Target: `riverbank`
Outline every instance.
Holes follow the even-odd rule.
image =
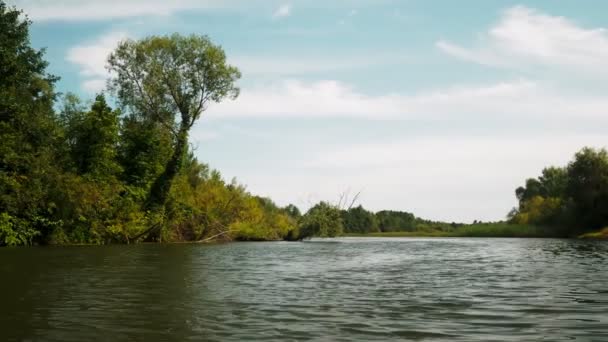
[[[425,230],[390,232],[378,232],[362,234],[360,233],[344,233],[338,237],[361,237],[384,238],[446,238],[450,237],[455,238],[552,238],[559,237],[553,235],[545,228],[528,225],[521,225],[502,223],[486,223],[482,224],[477,224],[467,225],[447,230]],[[161,242],[161,244],[177,245],[220,244],[235,242],[266,242],[287,241],[283,239],[265,239],[256,240],[228,239],[224,238],[211,239],[207,239],[199,241],[187,241],[169,240]],[[601,230],[591,232],[577,236],[573,236],[573,238],[586,239],[608,240],[608,227]],[[98,246],[101,244],[73,243],[66,243],[64,244],[51,244],[51,246],[68,246],[72,247],[85,246]],[[160,243],[158,242],[138,242],[133,244],[146,245],[152,245]],[[122,243],[110,243],[113,245],[119,245]]]
[[[388,232],[380,232],[364,234],[356,234],[350,233],[343,235],[349,237],[503,237],[522,238],[545,237],[552,237],[546,228],[528,225],[501,223],[483,223],[479,224],[466,225],[445,230],[420,230],[410,231]]]

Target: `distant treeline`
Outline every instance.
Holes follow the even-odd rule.
[[[387,210],[380,211],[375,213],[367,210],[361,206],[357,206],[349,209],[340,210],[345,233],[360,234],[374,233],[403,232],[445,231],[452,230],[465,225],[458,223],[450,223],[428,220],[416,217],[414,214],[408,212]]]

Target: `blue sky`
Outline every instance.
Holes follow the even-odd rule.
[[[596,1],[538,1],[516,2],[501,0],[453,1],[363,0],[343,1],[205,0],[150,1],[27,0],[11,2],[27,12],[34,22],[31,33],[33,45],[46,48],[51,71],[62,77],[58,89],[90,98],[103,88],[107,74],[104,68],[106,56],[121,39],[176,32],[206,34],[225,49],[231,63],[242,69],[241,96],[236,101],[211,106],[191,133],[198,158],[221,171],[227,178],[236,177],[254,193],[270,197],[282,205],[293,203],[304,209],[321,199],[336,202],[340,193],[361,191],[360,203],[372,210],[389,209],[410,211],[425,218],[453,221],[499,220],[515,205],[514,189],[549,165],[564,165],[581,146],[604,147],[608,115],[608,3]]]

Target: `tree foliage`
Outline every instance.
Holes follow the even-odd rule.
[[[601,228],[608,225],[608,153],[603,149],[593,149],[587,147],[576,153],[573,160],[565,168],[550,167],[543,170],[541,176],[536,179],[528,179],[525,186],[516,189],[516,196],[519,201],[519,207],[511,213],[511,220],[516,223],[531,224],[552,227],[555,235],[576,235],[582,232]]]
[[[316,236],[321,237],[333,237],[341,235],[344,229],[340,209],[336,206],[330,204],[326,202],[320,202],[308,210],[301,218],[297,227],[287,238],[290,240],[300,240]]]
[[[173,179],[179,173],[186,155],[189,131],[211,102],[219,102],[226,98],[235,99],[238,95],[239,91],[234,82],[240,78],[240,72],[234,67],[227,64],[224,51],[204,36],[193,35],[186,37],[176,34],[169,36],[153,36],[138,41],[128,40],[121,42],[118,47],[110,56],[108,61],[110,70],[116,75],[111,81],[111,86],[121,104],[132,114],[162,125],[172,133],[172,147],[171,156],[152,186],[149,198],[149,208],[163,206],[167,201]]]
[[[89,111],[84,112],[73,106],[65,105],[62,115],[66,124],[64,128],[66,140],[71,158],[77,173],[95,178],[104,177],[115,177],[121,173],[122,168],[117,159],[117,153],[119,141],[119,118],[120,112],[109,107],[104,96],[100,94],[96,98]]]
[[[344,227],[344,231],[347,233],[362,233],[379,232],[379,225],[376,216],[373,212],[368,211],[360,205],[359,206],[342,211],[341,214]]]
[[[56,112],[53,107],[56,96],[53,83],[58,79],[47,73],[42,51],[31,48],[29,40],[29,22],[20,11],[8,7],[0,0],[0,145],[0,245],[135,242],[144,238],[152,227],[164,227],[159,231],[165,240],[194,241],[213,239],[271,240],[285,238],[297,225],[294,209],[284,210],[268,199],[254,196],[236,181],[226,182],[221,175],[196,159],[188,148],[188,131],[210,103],[236,97],[238,90],[234,83],[240,76],[237,69],[227,64],[223,50],[206,37],[173,35],[123,42],[110,58],[110,66],[116,76],[110,82],[121,110],[113,109],[102,93],[90,103],[84,103],[71,93],[66,94]],[[151,210],[151,203],[162,204],[162,210]]]
[[[416,217],[412,214],[407,212],[391,211],[381,211],[376,214],[378,222],[379,229],[384,232],[409,231],[414,231],[416,228]]]
[[[60,131],[52,106],[56,95],[53,87],[57,78],[46,71],[47,63],[43,58],[44,50],[34,50],[30,45],[29,36],[30,21],[18,10],[8,7],[0,0],[0,212],[2,216],[0,244],[19,244],[30,242],[34,236],[41,236],[55,224],[46,217],[51,209],[48,204],[50,190],[58,168],[56,152]]]

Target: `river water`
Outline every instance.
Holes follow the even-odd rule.
[[[0,249],[0,341],[249,341],[253,340],[360,341],[383,340],[462,341],[608,341],[608,242],[549,239],[501,239],[343,238],[294,243],[282,242],[238,243],[211,245],[153,245]]]

